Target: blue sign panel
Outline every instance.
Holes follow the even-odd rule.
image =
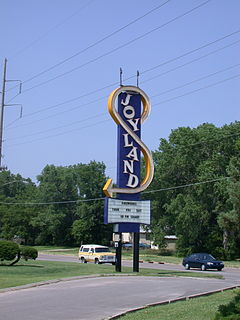
[[[140,184],[141,156],[140,147],[127,132],[123,129],[121,125],[118,125],[118,143],[117,166],[117,186],[120,188],[137,188]],[[137,93],[121,92],[118,97],[118,113],[131,130],[140,138],[141,136],[141,95]],[[118,232],[139,232],[140,226],[138,223],[120,223],[118,227]],[[117,193],[117,199],[126,200],[140,200],[140,193],[130,194]]]
[[[124,130],[121,125],[118,125],[118,140],[117,175],[117,186],[120,188],[137,188],[140,184],[141,156],[140,147],[134,140],[129,133]],[[140,138],[141,136],[141,95],[137,93],[121,92],[118,97],[118,112],[122,119],[133,132]],[[118,199],[129,200],[140,200],[140,193],[130,194],[123,194],[119,193],[117,196]]]

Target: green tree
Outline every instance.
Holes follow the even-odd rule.
[[[172,131],[168,139],[161,139],[159,149],[154,152],[155,172],[155,177],[148,191],[155,190],[159,190],[158,192],[146,193],[145,197],[150,198],[153,202],[153,209],[151,230],[155,233],[159,232],[163,237],[163,234],[176,234],[178,237],[178,251],[183,254],[198,250],[206,250],[215,253],[219,253],[223,245],[223,231],[219,226],[218,219],[220,212],[228,212],[230,195],[224,188],[227,181],[228,172],[227,170],[232,158],[238,154],[237,146],[239,145],[240,122],[237,122],[218,128],[211,124],[203,124],[196,128],[179,128]],[[197,184],[202,181],[212,181],[207,183]]]
[[[76,207],[76,202],[78,198],[77,188],[73,173],[68,167],[57,167],[53,165],[47,165],[43,170],[41,174],[37,177],[39,182],[37,201],[43,205],[38,207],[38,213],[37,218],[33,219],[32,224],[38,231],[38,235],[37,242],[43,244],[53,244],[57,245],[72,244],[71,227],[75,219]]]
[[[79,164],[72,167],[73,170],[76,177],[79,195],[79,200],[76,213],[77,219],[73,224],[72,233],[76,242],[78,243],[96,243],[109,244],[112,234],[112,225],[104,225],[103,221],[104,207],[104,200],[103,202],[104,195],[102,189],[106,181],[105,170],[105,164],[93,161],[88,164]],[[84,201],[88,199],[96,199],[98,200]]]
[[[227,182],[226,186],[226,190],[229,196],[227,202],[228,206],[228,210],[220,213],[218,217],[218,222],[220,227],[223,231],[224,237],[224,248],[226,253],[226,257],[230,259],[240,255],[240,196],[239,198],[240,192],[240,160],[236,157],[232,157],[230,163],[228,167],[228,173],[230,178]]]
[[[36,213],[35,208],[31,206],[24,205],[25,202],[32,202],[36,195],[36,185],[29,178],[25,179],[19,174],[15,175],[10,173],[10,171],[2,171],[0,174],[0,197],[1,201],[0,208],[0,236],[5,239],[16,239],[20,238],[25,244],[33,244],[35,239],[35,231],[31,224],[31,220],[35,217]]]
[[[37,242],[41,244],[70,245],[81,242],[90,241],[108,242],[111,238],[111,226],[105,226],[103,223],[103,197],[102,188],[106,180],[105,173],[105,164],[93,161],[88,164],[79,164],[66,167],[46,166],[41,175],[38,176],[39,185],[38,190],[38,202],[43,203],[39,208],[36,218],[32,220],[32,224],[38,231]]]

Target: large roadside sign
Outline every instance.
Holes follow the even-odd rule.
[[[130,232],[134,234],[133,247],[133,272],[139,272],[139,238],[140,224],[150,225],[150,201],[141,201],[141,192],[149,186],[153,178],[154,170],[153,160],[150,151],[141,139],[141,131],[142,125],[149,115],[151,107],[149,99],[145,92],[138,87],[132,86],[120,86],[111,93],[108,100],[108,109],[111,116],[118,126],[117,165],[117,179],[116,186],[113,185],[112,179],[108,179],[103,189],[105,194],[104,223],[110,223],[114,224],[114,232],[119,234],[119,241],[115,243],[116,251],[116,271],[121,272],[121,246],[122,232]],[[141,179],[141,165],[142,161],[141,156],[142,154],[145,164],[145,172]]]

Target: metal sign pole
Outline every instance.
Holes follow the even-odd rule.
[[[139,237],[140,239],[139,234],[139,232],[135,232],[134,234],[133,251],[133,272],[139,272]]]
[[[119,240],[115,243],[117,244],[116,249],[116,260],[115,271],[117,272],[121,272],[122,258],[122,233],[119,233]]]

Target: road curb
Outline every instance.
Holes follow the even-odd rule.
[[[104,320],[111,320],[118,319],[130,313],[132,313],[152,307],[157,306],[164,305],[181,301],[187,301],[191,299],[198,298],[204,296],[212,295],[213,294],[223,292],[229,290],[237,289],[240,288],[240,286],[230,286],[232,287],[227,287],[225,288],[212,291],[209,291],[201,293],[188,296],[184,297],[180,297],[175,299],[167,300],[150,304],[145,305],[145,306],[134,308],[107,318]]]
[[[144,263],[157,264],[166,264],[164,262],[150,261],[139,260],[139,263]]]

